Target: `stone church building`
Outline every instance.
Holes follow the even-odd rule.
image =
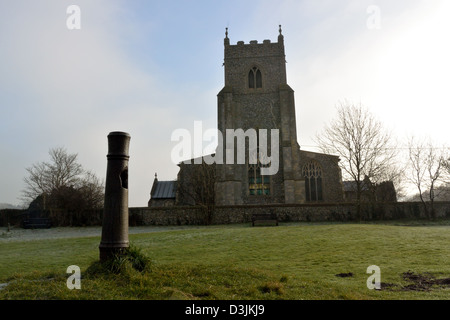
[[[251,162],[246,152],[245,163],[229,163],[206,165],[181,163],[177,179],[171,182],[154,180],[149,206],[158,206],[170,204],[180,205],[193,204],[204,201],[212,201],[216,205],[279,204],[293,204],[335,202],[342,202],[344,198],[341,171],[338,164],[339,158],[335,156],[301,150],[297,140],[297,133],[294,91],[287,83],[287,79],[284,37],[280,26],[277,43],[267,39],[260,43],[253,41],[247,44],[241,41],[231,45],[227,29],[224,41],[224,86],[217,96],[218,130],[223,133],[228,129],[256,130],[267,129],[269,133],[276,129],[278,133],[278,146],[268,145],[267,154],[274,154],[272,147],[278,147],[278,171],[271,175],[260,174],[266,164],[258,158]],[[221,149],[221,154],[226,154],[226,148],[234,141],[227,141],[225,134]],[[195,189],[208,194],[197,197],[186,194]],[[207,177],[208,181],[203,181]]]

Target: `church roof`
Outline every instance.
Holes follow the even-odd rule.
[[[356,192],[357,190],[357,185],[356,181],[342,181],[344,193],[345,192]],[[364,191],[368,191],[369,189],[369,187],[367,181],[361,181],[361,190]]]
[[[176,196],[176,181],[159,181],[155,179],[151,194],[151,198],[154,199],[169,199],[173,198],[173,200]]]

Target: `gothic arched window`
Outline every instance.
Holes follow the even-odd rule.
[[[322,169],[320,165],[315,161],[311,161],[306,164],[303,167],[302,173],[305,179],[306,195],[306,201],[312,202],[317,201],[323,201],[322,188]]]
[[[266,175],[261,175],[261,168],[269,165],[264,165],[258,160],[256,164],[249,164],[248,169],[249,195],[270,195],[270,176]]]
[[[253,67],[249,72],[248,77],[248,82],[249,88],[253,89],[256,88],[262,88],[262,76],[261,72],[257,67]]]

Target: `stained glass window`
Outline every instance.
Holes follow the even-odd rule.
[[[265,167],[259,162],[259,160],[257,164],[249,164],[248,174],[249,190],[249,195],[270,195],[270,176],[265,175],[261,175],[261,167]]]

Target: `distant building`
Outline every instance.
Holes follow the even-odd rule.
[[[176,199],[176,193],[177,181],[158,181],[156,173],[155,176],[150,196],[151,197],[148,203],[148,207],[158,207],[171,206],[175,205]]]
[[[361,201],[366,202],[397,202],[397,197],[396,191],[392,181],[385,181],[378,184],[372,183],[368,177],[364,177],[366,178],[361,182]],[[348,202],[352,202],[357,200],[357,185],[356,181],[343,181],[344,196],[344,200]]]

